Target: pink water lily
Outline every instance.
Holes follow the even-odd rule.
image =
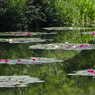
[[[94,31],[92,34],[93,35],[95,35]]]
[[[89,72],[91,72],[91,70],[86,71]]]
[[[22,33],[19,34],[26,34],[24,33],[20,32]]]
[[[26,36],[30,36],[31,34],[32,33],[27,33]]]
[[[83,45],[78,46],[81,47],[86,46],[82,44]]]
[[[10,61],[7,59],[3,61],[8,62]]]
[[[91,70],[86,71],[92,73],[95,71]]]
[[[13,34],[16,35],[16,33]]]
[[[0,63],[1,62],[4,60],[0,59]]]
[[[16,60],[19,62],[21,62],[21,59]]]
[[[32,58],[33,61],[36,61],[36,58]]]

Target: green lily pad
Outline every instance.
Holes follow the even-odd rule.
[[[86,44],[81,43],[83,44],[80,44],[76,43],[78,44],[68,43],[54,43],[50,44],[40,44],[29,46],[29,49],[39,49],[52,50],[60,49],[67,50],[88,50],[95,49],[95,44],[90,44],[86,43],[88,44],[84,43]]]
[[[57,60],[53,58],[46,58],[34,57],[30,57],[27,59],[0,59],[0,64],[7,64],[11,65],[20,64],[37,64],[48,63],[59,62],[63,62],[63,60]]]
[[[37,35],[41,35],[54,34],[58,34],[55,32],[47,33],[43,32],[45,33],[37,32],[0,32],[0,36],[30,36]]]
[[[77,30],[88,29],[92,29],[94,28],[90,28],[84,27],[86,28],[78,27],[47,27],[42,29],[49,30]]]
[[[91,32],[82,32],[77,34],[88,34],[95,35],[95,31]]]
[[[95,76],[95,69],[87,69],[85,70],[75,71],[74,73],[70,73],[67,75],[73,75],[86,76]]]
[[[95,26],[95,24],[91,24],[91,26]]]
[[[37,42],[45,42],[46,40],[51,41],[54,39],[47,39],[35,38],[13,38],[5,39],[7,38],[2,38],[1,37],[0,42],[4,42],[15,43],[24,43]]]
[[[27,75],[22,75],[20,76],[0,76],[0,87],[25,87],[30,83],[42,82],[46,82],[45,81],[41,80],[40,79],[35,77],[31,77]]]

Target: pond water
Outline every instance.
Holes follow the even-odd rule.
[[[94,91],[95,86],[95,82],[93,78],[90,76],[78,76],[80,75],[72,76],[74,75],[70,76],[67,74],[74,72],[72,71],[76,71],[88,69],[95,69],[95,50],[93,49],[87,50],[66,50],[62,49],[48,50],[41,49],[43,50],[37,49],[29,49],[29,46],[34,45],[41,44],[45,44],[60,43],[58,44],[64,43],[69,44],[67,43],[72,43],[77,44],[77,43],[81,44],[85,43],[94,44],[95,42],[93,38],[95,37],[95,35],[88,34],[82,33],[85,32],[94,32],[95,28],[91,29],[74,29],[74,30],[70,28],[70,30],[69,31],[66,27],[66,30],[59,30],[61,29],[54,30],[56,29],[52,30],[38,29],[34,31],[35,33],[38,32],[44,33],[43,35],[23,36],[14,37],[9,35],[10,36],[0,36],[0,39],[5,38],[3,39],[16,38],[33,38],[50,39],[54,39],[52,40],[47,40],[43,42],[38,42],[20,43],[16,43],[0,42],[0,60],[4,60],[13,59],[11,60],[20,59],[26,59],[29,57],[35,57],[50,58],[54,58],[57,60],[64,60],[60,62],[54,62],[38,64],[17,64],[13,65],[5,64],[0,64],[0,76],[21,76],[25,75],[27,76],[39,78],[39,79],[44,81],[45,82],[41,82],[29,83],[27,87],[0,87],[0,95],[60,95],[94,95],[95,93],[95,89]],[[53,33],[54,32],[55,34],[46,34],[51,32]],[[2,82],[0,79],[0,83]],[[57,32],[57,35],[56,33],[55,32]]]

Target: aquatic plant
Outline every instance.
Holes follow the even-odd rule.
[[[4,42],[15,43],[24,43],[37,42],[45,42],[46,40],[50,41],[49,40],[51,41],[53,39],[48,39],[44,40],[46,39],[36,38],[2,38],[1,37],[0,42]]]
[[[69,50],[88,50],[95,49],[95,44],[87,44],[89,43],[85,44],[87,43],[84,44],[80,43],[82,44],[76,43],[77,44],[71,43],[53,43],[51,44],[41,44],[29,46],[29,49],[40,49],[51,50],[55,49],[54,50],[58,49]]]
[[[95,31],[91,32],[82,32],[77,34],[88,34],[95,35]]]
[[[31,77],[27,75],[23,75],[19,76],[21,75],[17,76],[16,75],[12,76],[0,76],[0,87],[25,87],[30,83],[34,83],[38,82],[36,83],[40,82],[44,82],[46,81],[40,80],[40,79],[35,77]]]
[[[59,62],[63,62],[63,60],[57,60],[53,58],[48,58],[34,57],[28,57],[28,59],[0,59],[0,64],[7,64],[11,65],[18,64],[39,64],[46,63]]]
[[[47,27],[42,29],[49,30],[79,30],[88,29],[92,29],[94,28],[89,28],[85,27],[81,28],[83,27]]]
[[[0,36],[27,36],[40,35],[44,35],[53,34],[57,34],[57,32],[53,32],[49,33],[46,32],[42,33],[44,32],[40,33],[42,32],[0,32]]]
[[[75,71],[75,73],[70,73],[67,75],[74,75],[87,76],[95,76],[95,70],[93,69],[87,69],[85,70]]]

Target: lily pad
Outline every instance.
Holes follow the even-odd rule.
[[[75,73],[70,73],[67,75],[74,75],[87,76],[95,76],[95,69],[87,69],[85,70],[75,71]]]
[[[18,64],[37,64],[48,63],[59,62],[63,62],[63,60],[57,60],[53,58],[48,58],[34,57],[30,57],[27,59],[0,59],[0,64],[7,64],[11,65]]]
[[[27,36],[40,35],[53,34],[58,34],[55,32],[47,33],[43,32],[45,33],[37,32],[0,32],[0,36]]]
[[[32,77],[31,77],[27,75],[15,76],[17,75],[13,76],[0,76],[0,87],[25,87],[30,83],[43,82],[45,81],[38,79],[40,78]]]
[[[88,50],[95,49],[95,44],[87,44],[89,43],[85,44],[87,43],[83,44],[84,43],[80,44],[66,43],[53,43],[51,44],[41,44],[29,46],[29,49],[39,49],[52,50],[60,49],[67,50]]]
[[[91,32],[82,32],[77,34],[88,34],[95,35],[95,31]]]
[[[12,38],[8,39],[2,38],[1,37],[0,42],[4,42],[15,43],[23,43],[36,42],[45,42],[46,40],[51,41],[54,39],[47,39],[35,38]]]
[[[88,29],[92,29],[94,28],[90,28],[84,27],[86,28],[78,27],[47,27],[42,29],[49,30],[77,30]]]
[[[91,24],[91,26],[95,26],[95,24]]]

